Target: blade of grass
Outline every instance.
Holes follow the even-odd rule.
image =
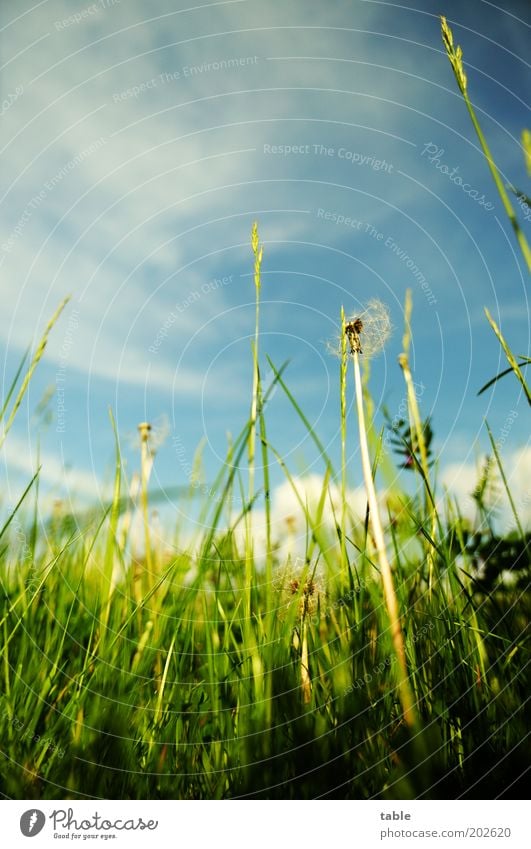
[[[409,678],[404,640],[400,614],[391,568],[387,555],[383,530],[380,518],[377,498],[373,480],[366,433],[362,386],[358,351],[354,351],[352,355],[353,359],[355,390],[359,429],[359,439],[363,473],[370,514],[370,520],[380,565],[384,597],[388,615],[392,642],[399,671],[397,684],[405,722],[412,730],[419,729],[419,724],[414,697]]]
[[[267,356],[268,362],[286,396],[291,403],[307,430],[312,440],[316,446],[322,458],[330,472],[331,477],[335,478],[334,470],[330,459],[323,444],[317,435],[311,424],[287,386],[281,375],[287,364],[283,365],[280,370],[276,368],[269,356]]]
[[[263,253],[263,247],[259,241],[259,234],[256,220],[252,225],[251,240],[251,245],[254,256],[255,310],[255,327],[254,338],[251,345],[252,353],[253,372],[250,423],[248,438],[248,495],[249,503],[253,502],[254,494],[255,478],[256,429],[261,391],[259,363],[259,327],[261,280],[261,265]],[[245,547],[246,583],[245,619],[246,627],[250,628],[251,620],[251,604],[254,554],[253,545],[252,512],[250,511],[246,518],[246,543]]]
[[[252,425],[252,421],[250,417],[235,441],[230,447],[226,457],[224,465],[214,482],[214,486],[221,482],[228,466],[229,472],[211,521],[209,528],[202,545],[199,561],[208,560],[209,554],[219,521],[225,506],[225,496],[231,491],[238,466],[248,444],[248,438],[249,430]],[[274,390],[276,383],[281,380],[281,375],[287,366],[286,362],[277,373],[275,369],[275,377],[263,398],[265,404]]]
[[[521,370],[512,352],[504,338],[498,326],[492,317],[488,309],[485,307],[485,311],[486,317],[501,345],[512,370],[521,384],[526,396],[529,405],[531,405],[531,393],[527,385]]]
[[[114,417],[111,409],[108,410],[115,441],[115,469],[113,499],[110,512],[110,519],[105,549],[102,580],[102,594],[105,605],[103,611],[101,624],[104,631],[107,627],[109,616],[113,589],[112,582],[115,550],[118,546],[118,523],[120,512],[121,473],[122,465],[119,441]]]
[[[27,607],[29,607],[37,597],[55,565],[67,549],[78,539],[82,537],[82,533],[76,536],[74,532],[64,546],[43,569],[42,576],[33,593]],[[8,618],[16,609],[18,604],[26,595],[25,588],[13,602],[0,622],[0,627],[2,627]],[[16,624],[10,634],[8,639],[0,649],[0,654],[7,649],[8,644],[23,621],[23,616],[20,616]]]
[[[531,271],[531,250],[516,217],[515,213],[496,165],[468,94],[467,79],[463,66],[461,46],[454,47],[453,35],[445,17],[441,15],[441,27],[442,37],[449,61],[452,66],[458,85],[463,97],[473,125],[504,208],[515,233],[518,242],[529,271]]]
[[[528,129],[523,129],[521,135],[521,140],[524,153],[524,157],[528,176],[531,176],[531,131]]]
[[[269,449],[274,456],[285,475],[295,495],[312,535],[312,541],[309,547],[312,552],[315,544],[317,544],[330,571],[330,575],[334,573],[334,559],[326,540],[323,536],[321,522],[313,518],[307,504],[298,489],[294,479],[280,453],[269,442]],[[330,476],[330,471],[327,467],[324,480],[326,484],[324,494],[326,497],[326,490]],[[325,502],[320,500],[321,505],[318,509],[322,510]]]
[[[503,467],[497,445],[487,421],[486,426],[488,434],[500,473],[516,523],[517,527],[522,539],[525,539],[525,535],[520,521],[512,495],[508,483]]]
[[[38,478],[40,471],[40,466],[39,468],[27,486],[19,500],[15,506],[8,519],[0,531],[0,540],[8,528],[33,485]]]
[[[347,355],[347,339],[346,334],[342,331],[341,336],[340,381],[340,417],[341,439],[341,515],[340,519],[341,525],[341,549],[342,569],[343,575],[346,575],[348,570],[348,556],[346,543],[347,501],[347,479],[346,456],[347,424],[347,391],[346,387],[347,381],[348,360]],[[344,328],[346,321],[344,309],[342,305],[340,315],[341,327]]]
[[[271,608],[271,600],[273,557],[271,531],[271,500],[269,466],[269,458],[268,454],[266,425],[262,395],[261,381],[259,379],[259,433],[261,448],[263,471],[265,512],[266,530],[266,545],[265,578],[266,587],[265,592],[265,603],[266,615],[269,615]]]
[[[17,384],[25,364],[29,356],[30,350],[29,348],[23,356],[21,361],[18,367],[12,382],[9,389],[0,413],[0,420],[3,419],[8,406]]]
[[[489,388],[496,382],[503,377],[513,372],[513,368],[509,367],[496,375],[495,377],[490,380],[478,391],[477,395],[480,395]],[[518,363],[519,367],[525,366],[530,363],[531,363],[531,359],[523,356],[524,355],[519,355],[520,362]]]
[[[38,344],[28,369],[25,375],[2,433],[0,436],[0,450],[3,445],[15,418],[17,412],[21,404],[35,370],[44,353],[50,333],[70,299],[68,295],[61,303],[46,326],[45,330]]]

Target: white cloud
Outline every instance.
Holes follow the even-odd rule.
[[[307,532],[311,533],[305,513],[306,509],[313,523],[317,521],[319,502],[323,492],[324,477],[317,473],[301,476],[293,476],[292,481],[286,481],[273,489],[271,503],[271,535],[277,557],[282,563],[290,556],[293,560],[305,556]],[[336,522],[341,522],[341,490],[335,483],[329,483],[321,521],[319,527],[331,548],[337,548]],[[251,517],[255,556],[259,563],[263,562],[266,544],[266,519],[264,509],[253,509]],[[366,498],[364,488],[347,489],[347,500],[350,520],[361,521],[366,509]],[[236,538],[242,548],[245,537],[245,527],[242,521],[237,530]]]
[[[44,509],[52,504],[54,498],[60,498],[69,504],[77,505],[79,501],[96,503],[103,495],[102,482],[95,471],[71,467],[54,453],[39,449],[35,442],[10,432],[0,454],[0,460],[5,478],[4,498],[13,506],[21,496],[24,489],[40,467],[39,480],[45,491],[45,500],[41,500],[40,506]]]
[[[525,528],[531,528],[531,448],[525,447],[506,452],[501,459],[510,492],[520,521]],[[484,459],[476,464],[467,462],[450,464],[444,468],[441,477],[441,482],[447,489],[450,495],[457,499],[462,514],[473,522],[478,516],[476,504],[472,495],[481,477]],[[503,534],[515,528],[515,518],[504,486],[495,462],[492,467],[494,486],[488,499],[497,530]]]
[[[102,148],[83,159],[48,195],[19,238],[20,248],[4,257],[6,278],[18,280],[24,290],[26,276],[54,223],[65,214],[64,224],[53,234],[53,245],[44,249],[54,257],[36,269],[39,279],[52,287],[55,300],[68,289],[82,290],[108,250],[117,251],[121,262],[134,264],[149,255],[157,227],[157,245],[180,234],[194,218],[207,219],[249,207],[250,197],[259,197],[263,206],[280,191],[285,200],[292,194],[292,186],[271,186],[266,182],[253,189],[249,181],[267,175],[270,163],[257,170],[255,157],[232,152],[262,145],[264,131],[287,135],[298,130],[298,124],[281,125],[282,120],[293,118],[293,93],[285,83],[285,63],[266,61],[266,55],[282,53],[293,46],[293,30],[266,25],[268,19],[278,24],[273,10],[261,9],[261,21],[248,3],[220,4],[210,10],[212,30],[191,40],[177,35],[181,26],[188,28],[193,15],[160,16],[143,25],[138,20],[142,7],[121,3],[119,13],[110,9],[58,33],[53,24],[72,13],[68,3],[55,3],[52,9],[41,9],[24,21],[29,29],[48,30],[51,35],[33,48],[33,63],[23,71],[24,93],[5,116],[5,157],[11,179],[8,197],[14,219],[4,224],[2,244],[9,236],[18,215],[47,182],[96,139],[106,139]],[[249,52],[253,46],[260,54],[260,64],[225,73],[199,74],[183,81],[161,85],[138,96],[114,102],[115,95],[135,84],[155,78],[168,65],[211,60],[221,54]],[[201,254],[206,232],[201,227],[187,237],[185,246],[178,238],[156,260],[177,268]],[[314,69],[294,64],[289,82],[293,87],[334,87],[338,68],[327,61]],[[336,31],[305,32],[307,51],[328,46],[327,53],[334,56]],[[293,216],[283,216],[280,226],[284,240],[302,235],[307,224]],[[25,327],[31,327],[39,300],[35,298],[36,274],[27,280],[32,290],[24,305]],[[27,29],[15,25],[10,32],[13,54],[27,43]],[[55,280],[58,266],[85,230],[86,234],[60,279]],[[115,293],[119,277],[113,264],[104,283],[108,293]],[[381,104],[368,98],[362,104],[364,114],[380,115]],[[359,66],[356,78],[358,86],[372,78],[371,67]],[[264,110],[264,99],[275,104],[274,120]],[[252,88],[265,85],[275,93],[253,95]],[[106,331],[112,337],[119,321],[116,317]],[[340,231],[330,228],[330,239],[340,238]],[[135,286],[128,282],[128,293],[134,301]],[[102,301],[94,290],[93,300],[101,310]],[[116,212],[97,218],[113,204]],[[233,125],[233,129],[215,130],[221,124]],[[178,44],[166,49],[162,46],[173,40]],[[323,128],[317,124],[314,130],[319,137]],[[334,10],[333,18],[341,18],[340,10]],[[402,203],[395,190],[394,203]],[[232,184],[233,190],[219,189]],[[231,94],[240,89],[249,93]]]

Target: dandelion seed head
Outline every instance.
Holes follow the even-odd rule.
[[[135,450],[139,448],[141,444],[147,444],[150,453],[155,454],[165,441],[171,429],[168,417],[166,415],[162,415],[152,422],[140,422],[137,426],[137,434],[127,433],[125,438],[130,447]]]
[[[290,564],[279,573],[275,582],[275,589],[279,592],[281,599],[281,607],[285,610],[289,609],[293,604],[297,604],[297,611],[299,618],[315,614],[319,606],[319,601],[325,592],[321,576],[314,573],[306,566],[301,568]]]
[[[142,422],[137,425],[140,436],[141,442],[148,442],[149,436],[151,429],[151,424],[147,422]]]
[[[388,307],[378,299],[372,299],[360,311],[345,318],[344,330],[347,340],[347,355],[352,356],[356,353],[361,354],[366,357],[376,356],[384,347],[391,333],[392,327]],[[342,333],[341,330],[337,337],[327,344],[329,352],[338,357],[342,358]]]

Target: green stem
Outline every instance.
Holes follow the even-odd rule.
[[[345,326],[346,322],[344,309],[341,306],[341,352],[340,375],[340,409],[341,431],[341,492],[342,498],[341,521],[341,549],[342,575],[345,576],[348,568],[348,558],[346,546],[347,493],[346,450],[346,439],[347,435],[346,420],[346,391],[347,369],[348,362],[347,353],[347,336],[345,330]]]
[[[470,117],[486,159],[506,213],[509,219],[514,231],[529,271],[531,271],[531,251],[526,238],[519,224],[514,210],[493,158],[471,102],[466,91],[463,95]]]
[[[251,241],[254,258],[255,306],[255,332],[252,346],[253,366],[253,378],[250,423],[248,446],[248,463],[249,467],[248,494],[249,503],[251,506],[254,498],[255,474],[256,432],[260,394],[260,379],[258,362],[261,273],[261,265],[263,248],[259,243],[258,225],[255,221],[252,228]],[[244,614],[247,634],[250,634],[251,627],[253,566],[254,557],[252,519],[252,509],[250,509],[246,518],[245,582],[245,607]]]
[[[444,16],[441,16],[441,24],[442,40],[459,88],[462,94],[473,125],[506,213],[512,226],[529,271],[531,271],[531,250],[517,220],[514,210],[486,140],[469,97],[467,87],[467,78],[463,64],[463,54],[460,46],[454,47],[453,34]]]
[[[394,586],[391,569],[387,554],[369,455],[364,412],[362,387],[358,353],[354,351],[353,356],[355,387],[359,429],[359,435],[362,466],[369,508],[369,515],[381,571],[385,602],[389,620],[392,642],[399,670],[398,687],[405,722],[412,729],[418,726],[413,694],[409,683],[404,638],[400,619],[398,602]]]
[[[432,540],[435,536],[436,524],[436,511],[429,485],[429,474],[428,455],[423,427],[409,361],[410,332],[412,307],[412,299],[411,290],[407,288],[405,302],[405,327],[403,339],[403,351],[399,356],[399,363],[401,367],[406,385],[411,434],[415,438],[411,439],[413,450],[416,443],[419,448],[420,462],[425,484],[425,506],[430,518],[431,534]],[[428,546],[427,553],[429,594],[431,598],[434,567],[434,558],[432,546]]]
[[[17,412],[21,404],[35,370],[44,353],[48,340],[49,335],[64,309],[70,299],[68,295],[61,303],[48,323],[36,349],[36,350],[16,397],[10,414],[0,436],[0,448],[2,447],[15,418]]]

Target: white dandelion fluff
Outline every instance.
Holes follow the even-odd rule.
[[[363,309],[346,317],[344,329],[347,341],[346,353],[349,357],[357,353],[367,357],[372,357],[378,354],[384,347],[392,331],[392,326],[388,307],[378,299],[371,299]],[[342,333],[328,346],[331,352],[342,359],[343,344]]]

